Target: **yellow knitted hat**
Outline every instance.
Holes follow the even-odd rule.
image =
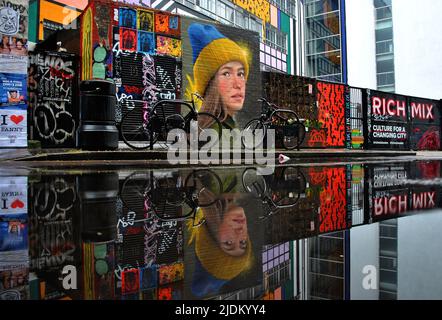
[[[204,225],[197,229],[195,244],[195,252],[203,267],[211,274],[215,277],[222,280],[230,280],[234,278],[244,271],[248,270],[252,264],[252,251],[250,239],[247,240],[247,248],[245,254],[239,257],[236,257],[229,255],[222,250],[209,233],[206,226]]]

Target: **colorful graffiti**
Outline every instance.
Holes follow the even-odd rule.
[[[312,185],[322,186],[319,196],[320,200],[319,223],[319,231],[322,233],[338,231],[347,228],[347,222],[346,205],[347,201],[346,194],[346,167],[337,167],[329,168],[325,167],[319,169],[311,168],[308,172]]]
[[[181,58],[181,40],[173,38],[162,36],[157,36],[157,51],[156,49],[157,54],[162,55],[173,56],[171,57]]]
[[[180,18],[177,16],[171,15],[164,13],[156,13],[155,16],[155,32],[158,33],[170,35],[177,37],[181,36],[180,35]]]
[[[184,278],[184,265],[181,261],[180,263],[173,263],[175,264],[161,266],[159,269],[159,285],[163,285],[183,280]]]
[[[318,82],[317,87],[318,92],[317,97],[319,111],[318,114],[318,120],[322,123],[323,127],[326,131],[326,139],[322,142],[325,147],[345,147],[345,120],[344,122],[345,115],[345,86],[337,84]]]
[[[82,80],[87,80],[92,78],[92,27],[93,29],[92,20],[92,9],[88,8],[84,14],[82,19],[81,38],[81,42],[82,62],[81,66],[82,70],[82,74],[81,76]]]

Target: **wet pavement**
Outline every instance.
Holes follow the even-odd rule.
[[[369,162],[287,165],[276,167],[272,174],[262,176],[259,167],[240,167],[199,169],[183,168],[156,170],[122,168],[118,170],[90,169],[61,170],[55,167],[23,168],[0,167],[0,299],[72,300],[154,300],[245,299],[274,300],[359,299],[442,299],[441,255],[442,235],[442,162],[438,160],[404,160],[376,161]]]

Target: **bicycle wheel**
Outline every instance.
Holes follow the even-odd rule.
[[[120,196],[125,207],[130,210],[138,214],[143,214],[147,213],[150,209],[148,205],[148,195],[151,190],[155,188],[155,180],[152,180],[150,172],[135,172],[127,177],[124,181],[121,188]]]
[[[247,123],[243,131],[242,142],[245,149],[253,150],[258,147],[259,147],[263,144],[265,137],[267,133],[267,128],[260,119],[254,119]]]
[[[120,129],[122,136],[123,140],[130,148],[140,150],[146,149],[155,143],[158,138],[158,133],[154,132],[153,131],[152,138],[150,136],[150,123],[146,120],[146,111],[141,108],[135,108],[135,109],[127,113],[123,118],[120,125]]]
[[[299,147],[302,143],[304,139],[305,135],[305,126],[301,123],[297,114],[293,111],[275,111],[274,115],[279,126],[282,126],[282,141],[283,145],[286,150],[292,150]]]
[[[190,145],[192,139],[197,144],[199,148],[207,143],[209,143],[211,147],[217,144],[217,143],[221,143],[222,125],[218,118],[210,113],[204,112],[198,112],[196,118],[197,116],[198,137],[188,135],[188,141]],[[199,136],[203,134],[204,131],[209,129],[215,130],[217,134],[216,140],[209,139],[207,142],[202,141],[201,143],[199,140]],[[190,125],[193,121],[192,119]]]
[[[261,199],[266,194],[267,190],[267,184],[265,180],[264,176],[260,175],[257,173],[257,169],[253,168],[250,168],[245,170],[242,176],[242,180],[243,186],[246,192],[251,193],[254,198]]]
[[[222,182],[218,175],[213,172],[213,171],[205,169],[200,169],[202,170],[197,170],[188,175],[185,181],[185,186],[189,193],[188,198],[192,198],[192,202],[193,201],[200,207],[206,207],[210,206],[216,202],[223,191],[223,187]]]
[[[276,194],[272,192],[272,196],[274,201],[276,205],[281,207],[288,206],[294,206],[300,199],[302,194],[305,193],[307,183],[304,175],[300,169],[296,167],[284,167],[281,174],[274,178],[278,179],[277,184],[278,182],[281,186]]]

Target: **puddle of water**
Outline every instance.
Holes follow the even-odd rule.
[[[162,300],[233,298],[282,300],[301,299],[442,299],[441,259],[437,253],[442,244],[441,175],[441,161],[416,161],[412,162],[277,167],[272,175],[262,176],[257,168],[147,170],[93,171],[57,171],[49,169],[0,171],[0,299],[128,299]]]

